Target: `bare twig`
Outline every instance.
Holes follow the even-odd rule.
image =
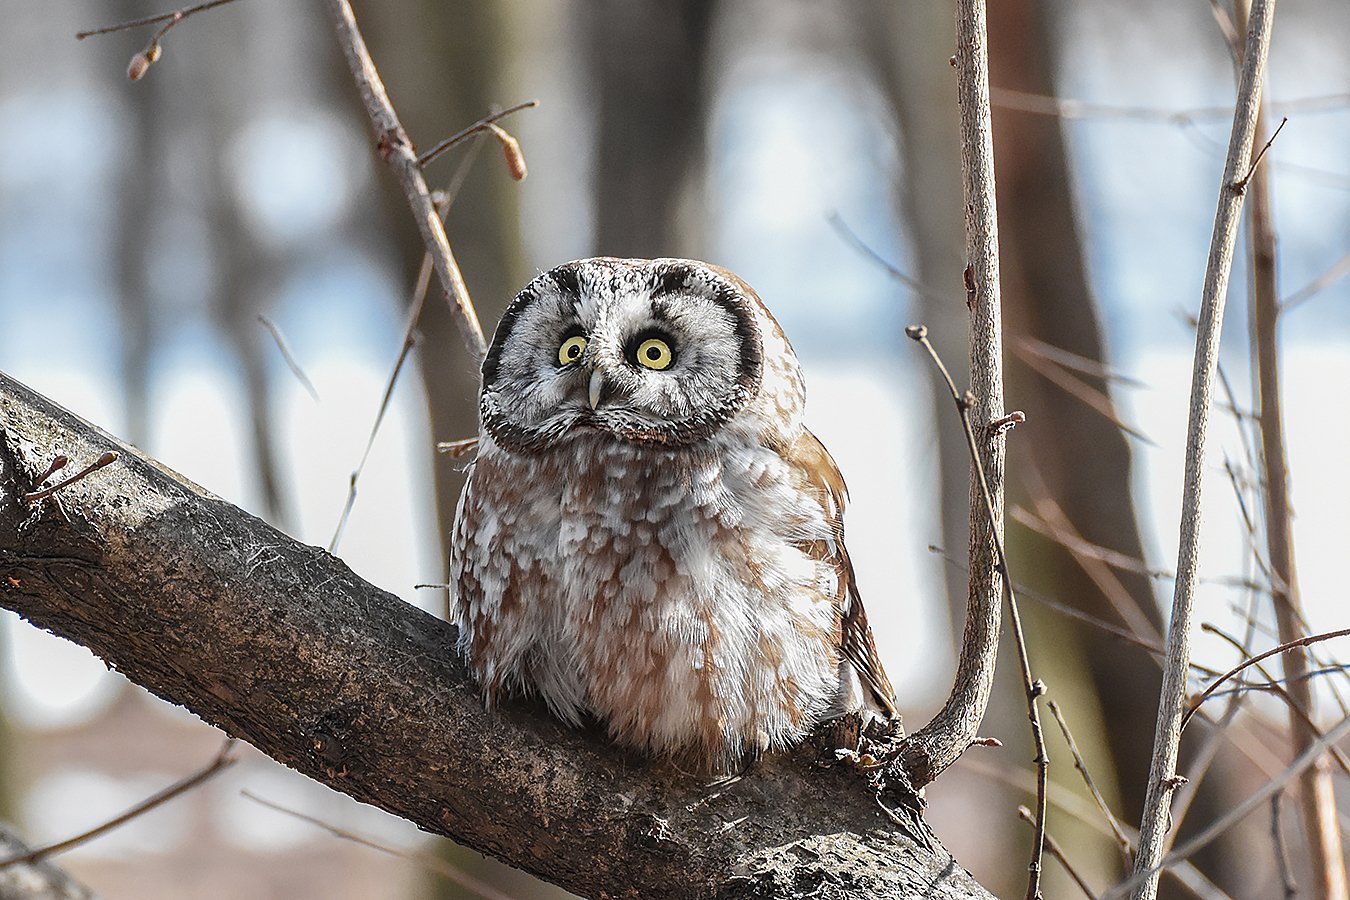
[[[382,844],[358,834],[332,825],[322,820],[267,800],[247,790],[242,790],[240,795],[265,807],[313,825],[340,839],[347,840],[414,863],[459,885],[489,900],[516,900],[493,886],[474,878],[459,868],[433,855],[419,852],[407,852]]]
[[[212,762],[196,773],[155,794],[118,816],[94,828],[66,840],[33,850],[25,854],[0,861],[0,869],[15,865],[30,863],[80,846],[128,822],[201,784],[238,760],[230,754],[236,742],[231,739],[226,741]]]
[[[1044,683],[1033,677],[1000,529],[996,527],[995,508],[971,423],[969,410],[975,404],[971,395],[960,396],[935,349],[928,340],[924,326],[909,326],[905,333],[925,347],[945,380],[956,403],[973,463],[973,469],[987,520],[1003,595],[1007,602],[1024,686],[1036,755],[1038,782],[1036,844],[1033,851],[1027,897],[1032,900],[1040,896],[1039,887],[1041,851],[1043,847],[1046,804],[1046,784],[1049,761],[1036,702],[1046,691]],[[966,735],[943,721],[943,714],[949,708],[971,700],[962,693],[965,682],[975,686],[985,674],[977,669],[967,670],[967,658],[979,658],[970,648],[971,635],[970,616],[975,614],[972,601],[954,690],[944,709],[935,719],[909,739],[922,738],[926,744],[933,731],[963,750],[972,743],[973,735]]]
[[[1068,369],[1105,381],[1136,388],[1149,388],[1148,382],[1133,377],[1111,367],[1100,361],[1057,347],[1039,339],[1022,335],[1012,336],[1014,352],[1030,354],[1049,361]]]
[[[961,123],[961,153],[966,214],[967,303],[971,313],[971,385],[979,406],[962,412],[963,423],[973,415],[974,427],[966,426],[968,443],[1003,411],[996,207],[995,203],[985,10],[982,0],[959,0],[956,13],[957,51],[951,62],[956,69]],[[931,722],[903,740],[901,765],[916,788],[927,783],[962,754],[975,738],[990,696],[1001,616],[1000,575],[993,553],[993,534],[1001,532],[1003,500],[1003,437],[986,435],[986,455],[975,454],[971,482],[969,590],[965,625],[955,682],[947,702]],[[978,511],[984,502],[978,484],[994,485],[991,518]]]
[[[1050,835],[1045,834],[1045,848],[1061,865],[1068,874],[1090,900],[1097,900],[1097,896],[1091,889],[1079,872],[1070,862],[1060,846]],[[1030,810],[1025,807],[1019,805],[1018,812],[1020,818],[1035,827],[1036,821]]]
[[[393,168],[411,208],[450,305],[463,342],[477,365],[486,353],[486,345],[477,316],[421,171],[410,140],[399,121],[368,52],[348,0],[324,0],[324,4],[358,88],[375,132],[381,157]]]
[[[34,486],[39,486],[55,473],[65,467],[69,462],[68,456],[59,453],[52,461],[44,472],[37,478],[33,482]]]
[[[320,397],[312,382],[305,374],[290,350],[288,345],[278,327],[264,315],[258,314],[258,320],[271,334],[285,362],[289,368],[316,403],[320,402]]]
[[[1182,125],[1204,120],[1222,120],[1232,116],[1232,106],[1166,110],[1151,106],[1135,107],[1089,103],[1073,99],[995,87],[991,89],[992,104],[996,107],[1072,120],[1096,119],[1101,120],[1125,119],[1163,124]],[[1337,93],[1289,100],[1271,104],[1271,111],[1280,114],[1311,114],[1346,109],[1350,104],[1350,93]]]
[[[1124,432],[1151,446],[1157,446],[1147,435],[1124,421],[1115,410],[1114,405],[1106,394],[1038,354],[1027,350],[1028,341],[1015,339],[1012,344],[1012,352],[1029,367],[1082,402]]]
[[[1281,305],[1281,313],[1287,312],[1310,298],[1341,278],[1350,273],[1350,253],[1348,253],[1306,286],[1287,298]]]
[[[1271,209],[1269,169],[1259,164],[1287,121],[1285,118],[1251,161],[1248,178],[1251,194],[1249,218],[1252,300],[1249,306],[1249,328],[1255,345],[1253,378],[1258,390],[1261,481],[1267,555],[1271,570],[1272,599],[1280,640],[1288,644],[1307,634],[1303,618],[1294,554],[1283,418],[1278,329],[1280,310],[1276,268],[1276,240]],[[1314,879],[1312,890],[1316,900],[1350,900],[1350,894],[1329,764],[1324,756],[1300,775],[1299,806]],[[1317,735],[1307,653],[1303,646],[1292,646],[1282,654],[1290,718],[1291,748],[1296,755],[1306,749]],[[1245,20],[1246,0],[1235,2],[1238,20]],[[1258,139],[1265,129],[1264,114],[1259,112],[1255,128]]]
[[[105,467],[119,458],[119,452],[110,450],[106,452],[97,460],[80,471],[53,485],[41,490],[24,494],[23,498],[25,502],[30,504],[46,498],[81,480],[93,472]],[[43,476],[43,480],[50,476],[55,470],[64,466],[64,461],[61,466],[57,466],[54,461],[50,470]]]
[[[947,302],[950,298],[931,288],[905,273],[889,262],[859,237],[837,212],[831,212],[827,217],[827,221],[848,244],[875,263],[892,278],[919,294],[937,302]]]
[[[129,80],[138,81],[145,75],[151,65],[161,57],[161,41],[170,29],[193,14],[232,2],[234,0],[213,0],[206,3],[172,12],[123,23],[116,25],[77,33],[77,39],[82,39],[89,36],[109,33],[163,21],[167,22],[151,39],[144,49],[135,54],[129,64],[127,72]]]
[[[1275,793],[1270,799],[1271,813],[1271,830],[1272,846],[1285,900],[1294,900],[1298,893],[1298,886],[1294,879],[1289,862],[1284,838],[1280,820],[1280,801],[1283,795],[1283,791]]]
[[[1164,653],[1160,639],[1153,643],[1138,636],[1133,631],[1059,602],[1030,588],[1024,584],[1014,581],[1013,586],[1017,595],[1034,601],[1057,613],[1084,623],[1131,644],[1160,659]],[[968,575],[968,568],[960,561],[949,556],[938,547],[929,544],[928,551],[940,554],[946,563],[964,575]],[[1201,673],[1209,671],[1202,666],[1193,665]]]
[[[1236,682],[1231,692],[1239,694],[1246,691],[1262,691],[1274,694],[1286,704],[1293,718],[1298,720],[1315,737],[1321,736],[1321,732],[1309,713],[1304,710],[1281,682],[1289,683],[1293,679],[1289,676],[1279,680],[1259,664],[1255,667],[1266,680],[1265,682],[1252,682],[1245,679]],[[1217,635],[1245,653],[1244,644],[1211,623],[1202,623],[1202,630]],[[1339,748],[1332,746],[1328,751],[1345,773],[1350,776],[1350,762]],[[1343,670],[1344,666],[1334,666],[1326,669],[1311,671],[1305,670],[1296,677],[1300,680],[1307,681],[1317,676]],[[1210,696],[1217,696],[1231,691],[1213,691]],[[1194,706],[1187,713],[1196,711]]]
[[[963,757],[959,765],[965,771],[1009,786],[1017,790],[1034,796],[1036,789],[1035,776],[1023,767],[1001,765],[988,756],[977,755]],[[1109,838],[1111,833],[1103,823],[1095,805],[1063,786],[1052,783],[1048,795],[1050,804],[1095,832]],[[1201,900],[1231,900],[1224,892],[1210,881],[1188,860],[1179,860],[1169,872],[1188,892]],[[1126,830],[1132,841],[1136,834],[1131,827]],[[1118,885],[1111,890],[1119,894],[1123,889]]]
[[[1124,896],[1127,891],[1136,890],[1151,878],[1155,881],[1161,871],[1185,860],[1242,820],[1274,794],[1282,790],[1323,753],[1328,746],[1350,734],[1350,716],[1341,720],[1282,772],[1246,798],[1237,806],[1213,822],[1145,870],[1136,867],[1136,873],[1129,879],[1105,894],[1103,900],[1110,900]]]
[[[335,553],[356,500],[358,483],[373,447],[374,441],[388,408],[396,384],[407,357],[417,342],[417,330],[433,270],[433,256],[428,250],[424,256],[409,306],[408,320],[404,332],[404,339],[397,357],[369,435],[362,457],[349,479],[349,491],[328,549],[330,553]],[[481,141],[475,141],[456,169],[449,187],[443,192],[438,192],[434,201],[438,217],[442,224],[481,147]]]
[[[962,403],[967,440],[974,447],[974,434],[983,436],[983,452],[974,454],[969,537],[970,573],[966,629],[962,645],[963,665],[971,638],[981,642],[974,672],[992,675],[999,626],[1000,594],[1006,596],[1021,668],[1036,755],[1038,789],[1035,826],[1026,897],[1030,900],[1039,898],[1046,809],[1046,775],[1049,764],[1035,700],[1045,687],[1031,675],[1002,541],[1005,439],[1002,432],[986,434],[986,426],[1004,414],[999,251],[985,0],[957,0],[955,65],[960,119],[962,175],[966,233],[966,268],[964,274],[970,320],[970,386],[974,401]],[[988,699],[988,683],[974,699],[972,726],[977,726]],[[985,516],[977,511],[983,504]]]
[[[1145,603],[1153,602],[1152,592],[1144,602],[1133,596],[1107,564],[1091,554],[1083,553],[1074,539],[1081,540],[1075,527],[1053,496],[1038,467],[1031,463],[1025,467],[1023,478],[1024,486],[1034,502],[1040,518],[1053,531],[1055,540],[1068,550],[1085,573],[1097,586],[1111,607],[1130,630],[1148,643],[1161,646],[1163,642],[1161,633],[1145,612]]]
[[[1186,678],[1189,666],[1194,610],[1193,594],[1197,575],[1203,457],[1223,315],[1244,190],[1236,181],[1251,158],[1274,7],[1274,0],[1254,0],[1241,78],[1210,250],[1198,326],[1189,417],[1177,573],[1154,746],[1135,869],[1139,879],[1134,891],[1135,900],[1155,900],[1171,798],[1175,785],[1181,719],[1185,710]]]
[[[235,0],[213,0],[209,2],[186,8],[170,13],[166,13],[101,28],[83,31],[76,34],[76,39],[83,39],[90,36],[115,32],[164,21],[170,22],[165,29],[159,32],[159,36],[163,36],[164,31],[186,18],[196,13],[229,3]]]
[[[416,159],[418,167],[424,167],[446,150],[469,137],[489,129],[498,121],[518,111],[539,105],[537,100],[531,100],[511,107],[505,110],[487,116],[440,143]]]
[[[1245,175],[1236,183],[1243,188],[1250,183],[1258,168],[1260,163],[1273,144],[1279,133],[1288,121],[1286,116],[1275,131],[1256,154],[1252,160]],[[1256,201],[1254,197],[1252,209],[1256,207]],[[1258,124],[1258,133],[1264,129]],[[1263,113],[1260,118],[1264,118]]]
[[[1064,736],[1075,762],[1075,766],[1080,772],[1086,784],[1117,842],[1126,868],[1131,866],[1133,859],[1130,841],[1121,825],[1112,812],[1093,781],[1069,728],[1057,704],[1053,701],[1049,701],[1048,705]]]
[[[1350,635],[1350,629],[1343,629],[1304,637],[1282,644],[1248,659],[1221,675],[1203,691],[1191,700],[1186,711],[1181,720],[1181,728],[1185,725],[1204,701],[1210,697],[1222,683],[1249,667],[1257,664],[1271,656],[1299,647],[1303,647],[1334,638]]]

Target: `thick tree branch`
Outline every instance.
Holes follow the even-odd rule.
[[[767,759],[738,778],[711,783],[610,747],[599,730],[570,730],[529,702],[487,712],[455,650],[451,626],[364,582],[323,550],[296,542],[0,374],[0,603],[42,627],[88,646],[128,677],[315,779],[581,894],[596,897],[980,897],[988,896],[934,839],[922,820],[906,813],[897,827],[881,812],[865,779],[851,768],[819,765],[823,738],[791,755]],[[21,498],[55,455],[65,454],[79,467],[112,448],[122,452],[119,461],[30,506]]]

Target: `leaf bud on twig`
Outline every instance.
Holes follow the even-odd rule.
[[[518,141],[506,131],[494,123],[487,123],[487,127],[492,131],[501,144],[506,164],[511,177],[518,182],[523,180],[528,174],[527,167],[521,150]]]
[[[151,65],[160,59],[161,47],[158,42],[154,41],[142,51],[133,56],[128,66],[127,77],[133,82],[138,81],[145,75]]]

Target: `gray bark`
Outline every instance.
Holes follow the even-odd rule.
[[[310,777],[582,895],[597,897],[839,898],[990,897],[940,845],[917,814],[904,812],[897,826],[882,813],[864,776],[849,767],[823,765],[836,742],[821,734],[792,754],[766,759],[736,778],[712,782],[613,748],[598,728],[570,730],[531,702],[513,702],[494,712],[485,709],[456,651],[454,628],[356,577],[342,562],[318,548],[302,545],[0,374],[0,603],[52,632],[86,645],[126,676]],[[121,458],[48,499],[29,504],[22,497],[56,454],[68,454],[74,472],[113,448]]]

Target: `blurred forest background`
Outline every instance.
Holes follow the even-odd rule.
[[[968,464],[957,421],[902,327],[925,322],[954,373],[965,368],[964,247],[950,7],[925,0],[468,0],[352,2],[402,123],[423,150],[492,111],[534,98],[541,102],[501,123],[521,141],[531,175],[516,185],[488,142],[457,191],[447,230],[486,331],[529,277],[560,262],[589,255],[698,257],[734,270],[758,290],[794,341],[810,386],[809,423],[838,460],[852,488],[848,540],[879,647],[914,729],[945,699],[964,608]],[[0,369],[308,543],[330,545],[401,343],[422,250],[318,5],[241,0],[180,23],[143,82],[128,83],[125,65],[153,34],[146,28],[75,41],[75,32],[167,11],[147,0],[0,1]],[[990,21],[1009,407],[1029,415],[1008,441],[1011,564],[1024,590],[1030,653],[1113,810],[1138,823],[1161,676],[1156,654],[1172,589],[1192,334],[1235,87],[1221,1],[993,0]],[[1269,79],[1270,123],[1289,120],[1268,156],[1278,243],[1287,422],[1300,583],[1310,632],[1342,627],[1350,426],[1337,405],[1350,374],[1350,182],[1350,5],[1338,0],[1283,0],[1276,20]],[[434,851],[516,898],[549,890],[316,785],[254,753],[216,781],[59,860],[108,900],[181,897],[392,898],[479,895],[243,797],[240,789],[398,848]],[[3,816],[35,845],[64,838],[105,820],[214,756],[220,734],[111,673],[88,653],[6,616],[3,649]],[[474,435],[477,376],[434,289],[336,550],[361,575],[434,613],[444,610],[443,559],[460,473],[434,443]],[[1244,263],[1236,266],[1222,360],[1230,393],[1212,431],[1200,607],[1203,619],[1256,652],[1278,643],[1262,571]],[[1015,812],[1034,792],[1032,755],[1010,647],[983,732],[1005,746],[974,750],[928,790],[929,820],[958,860],[999,896],[1021,895],[1030,831]],[[1260,786],[1290,760],[1287,713],[1275,699],[1243,694],[1189,727],[1180,770],[1200,786],[1180,828],[1186,835]],[[1267,898],[1282,890],[1281,855],[1301,886],[1310,882],[1295,801],[1277,798],[1274,813],[1255,814],[1194,860],[1207,879],[1163,880],[1166,896]],[[1121,857],[1052,726],[1050,832],[1099,892],[1120,877]],[[1317,698],[1333,721],[1346,678],[1321,646]],[[1197,641],[1197,663],[1222,672],[1242,657],[1232,644],[1208,632]],[[472,143],[427,167],[432,187],[448,187]],[[1046,897],[1078,896],[1057,865],[1047,861]],[[314,391],[293,374],[260,314],[274,324]],[[894,279],[859,242],[914,280]]]

